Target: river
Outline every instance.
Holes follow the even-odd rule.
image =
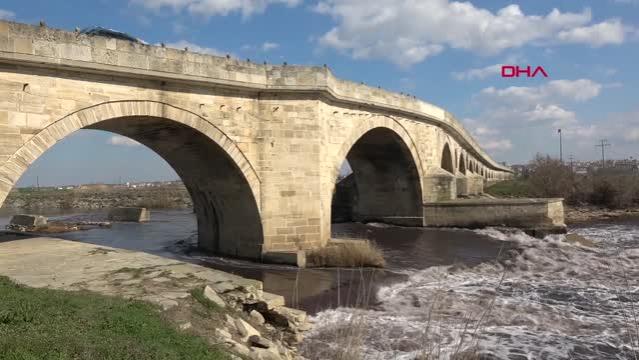
[[[303,269],[286,266],[260,264],[202,254],[196,248],[196,220],[190,210],[154,210],[149,223],[114,223],[111,229],[100,228],[54,235],[66,239],[147,252],[200,264],[263,281],[265,290],[284,295],[288,304],[309,311],[315,324],[302,345],[302,352],[311,359],[339,359],[346,349],[352,349],[354,358],[373,359],[449,359],[471,354],[487,359],[633,359],[639,355],[637,318],[639,294],[639,219],[624,219],[574,227],[570,231],[584,236],[594,242],[594,248],[563,242],[563,234],[536,239],[519,232],[501,232],[494,229],[479,230],[402,228],[375,224],[333,224],[333,236],[369,238],[384,250],[388,266],[383,270]],[[49,212],[50,219],[105,219],[103,211],[77,211],[70,213]],[[0,227],[8,222],[10,213],[4,208],[0,212]]]

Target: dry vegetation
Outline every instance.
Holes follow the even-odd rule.
[[[569,165],[563,164],[557,159],[538,155],[531,163],[531,173],[518,179],[502,182],[488,188],[487,192],[495,196],[512,197],[563,197],[568,205],[590,205],[604,207],[612,209],[619,209],[639,207],[639,176],[635,173],[622,173],[605,169],[587,174],[577,174],[572,171]]]
[[[332,241],[326,246],[319,249],[313,250],[307,254],[307,262],[313,266],[328,267],[385,267],[385,262],[382,250],[376,245],[368,240],[348,239],[341,239],[338,241]]]

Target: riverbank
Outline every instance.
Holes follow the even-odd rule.
[[[181,332],[201,338],[214,349],[219,348],[233,354],[252,359],[292,359],[299,358],[296,347],[303,337],[302,333],[310,328],[305,312],[285,307],[283,297],[264,292],[261,282],[196,265],[144,253],[46,237],[25,238],[21,236],[4,234],[0,240],[0,274],[28,287],[72,291],[77,295],[86,292],[151,303],[161,317]],[[6,313],[4,306],[4,301],[0,306],[0,313]]]
[[[188,208],[192,207],[191,199],[186,188],[180,185],[166,185],[162,186],[130,188],[124,187],[100,187],[65,189],[49,188],[36,189],[32,188],[14,188],[9,194],[3,204],[3,208],[12,209],[23,209],[35,211],[42,209],[99,209],[121,207],[172,208]]]
[[[565,215],[565,221],[567,225],[587,224],[607,220],[628,217],[634,217],[639,218],[639,207],[628,208],[624,209],[610,209],[593,206],[575,206],[567,205],[564,207]]]
[[[231,360],[231,354],[221,347],[209,345],[201,338],[186,333],[175,328],[150,304],[100,295],[88,292],[72,292],[57,290],[32,288],[17,284],[5,277],[0,276],[0,351],[2,359],[118,359],[133,358],[141,360],[149,360],[161,358],[186,359]]]

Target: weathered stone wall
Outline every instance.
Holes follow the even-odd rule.
[[[468,227],[505,226],[525,229],[546,230],[565,229],[563,206],[563,199],[470,199],[424,204],[424,226],[441,227]]]
[[[358,211],[362,218],[397,216],[421,216],[421,202],[454,198],[457,194],[455,174],[441,168],[443,148],[449,146],[456,174],[460,161],[469,172],[493,179],[508,176],[509,170],[491,160],[452,116],[436,106],[402,95],[334,78],[328,68],[265,65],[106,38],[0,21],[0,203],[29,165],[60,139],[81,128],[102,129],[131,137],[150,147],[168,161],[182,178],[193,200],[198,219],[201,246],[237,256],[256,257],[265,252],[313,248],[324,244],[330,236],[331,202],[339,167],[350,155],[361,180]],[[367,136],[373,129],[379,136]]]

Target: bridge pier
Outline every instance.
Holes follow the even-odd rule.
[[[457,198],[457,178],[449,172],[439,168],[433,168],[431,172],[422,180],[423,187],[425,190],[424,202],[432,202],[449,200]]]

